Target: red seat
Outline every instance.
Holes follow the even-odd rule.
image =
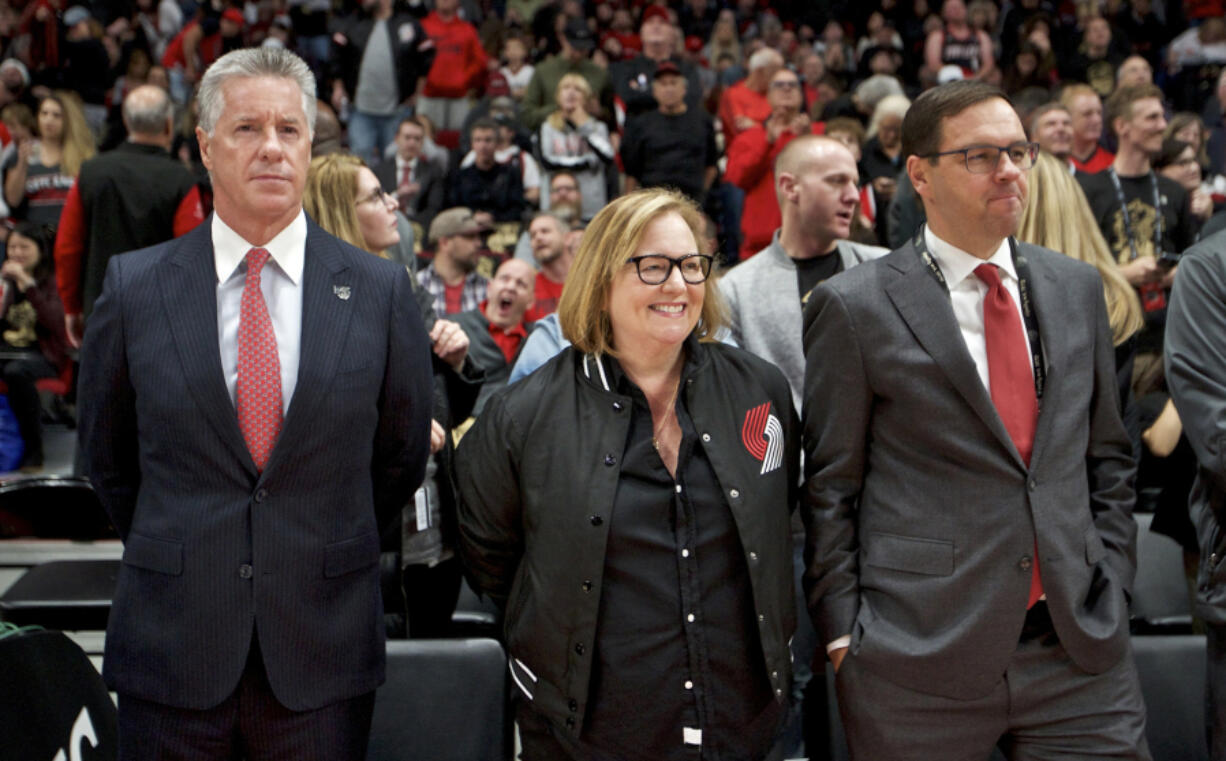
[[[36,387],[40,391],[45,391],[54,395],[62,397],[68,396],[72,388],[73,376],[73,362],[69,361],[58,376],[38,379],[34,382]],[[4,382],[0,380],[0,394],[6,394],[8,390]]]

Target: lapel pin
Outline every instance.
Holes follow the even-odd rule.
[[[349,299],[351,295],[351,287],[346,285],[343,286],[334,284],[333,289],[334,294],[340,299],[344,301]]]

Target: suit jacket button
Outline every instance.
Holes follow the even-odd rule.
[[[265,488],[261,488],[256,491],[254,498],[255,502],[259,503],[263,502],[266,498],[268,494],[267,490]]]
[[[239,577],[243,579],[251,579],[253,576],[253,567],[249,564],[241,564],[238,570]]]
[[[621,411],[624,405],[619,401],[617,401],[612,404],[613,409],[616,411]]]
[[[611,453],[605,455],[604,464],[607,466],[612,466],[616,464],[616,457]]]
[[[582,588],[584,592],[590,592],[593,587],[593,583],[589,580],[585,580],[582,584]]]
[[[575,721],[574,717],[567,717],[565,722],[568,729],[573,729],[575,725]]]
[[[584,643],[577,643],[574,648],[575,653],[579,655],[583,655],[585,651]]]
[[[1028,489],[1032,492],[1036,490],[1038,485],[1036,480],[1032,478],[1028,483]]]
[[[1019,568],[1024,571],[1029,571],[1032,565],[1032,561],[1031,557],[1027,555],[1022,557],[1019,562]]]
[[[578,706],[577,701],[571,698],[568,703],[568,708],[571,713],[577,712]]]
[[[603,521],[602,517],[598,515],[592,515],[589,520],[592,526],[598,526],[602,525]]]

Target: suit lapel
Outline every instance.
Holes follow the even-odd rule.
[[[1070,306],[1074,303],[1070,298],[1066,287],[1038,257],[1031,256],[1026,258],[1031,274],[1031,291],[1040,334],[1046,373],[1046,383],[1040,409],[1031,461],[1032,469],[1036,464],[1046,442],[1051,437],[1053,422],[1061,407],[1061,385],[1057,371],[1068,358],[1069,344],[1067,325],[1084,324],[1084,319],[1070,313]],[[1019,256],[1025,257],[1028,252],[1019,243]]]
[[[256,470],[238,425],[235,408],[226,389],[219,351],[217,299],[217,278],[212,247],[210,218],[179,240],[167,260],[165,271],[165,287],[162,291],[164,309],[178,352],[186,382],[197,404],[223,441],[232,449],[244,466],[254,475]]]
[[[309,219],[302,283],[303,301],[299,366],[295,388],[277,444],[271,455],[266,470],[270,470],[286,456],[285,451],[293,442],[307,439],[303,427],[311,424],[314,410],[325,396],[343,349],[354,302],[364,296],[354,285],[337,242]]]
[[[896,276],[885,284],[886,293],[920,344],[943,371],[953,386],[1005,447],[1019,467],[1026,468],[983,384],[963,339],[946,291],[926,269],[912,243],[888,258]]]

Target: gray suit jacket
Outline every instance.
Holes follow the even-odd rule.
[[[789,382],[796,410],[802,410],[801,396],[805,367],[802,343],[802,310],[795,265],[779,243],[779,230],[775,231],[771,244],[752,257],[729,270],[719,281],[720,290],[728,304],[730,337],[735,344],[771,362],[780,368]],[[837,245],[844,272],[861,263],[888,254],[888,249],[841,240]]]
[[[1166,379],[1185,432],[1198,459],[1198,472],[1188,503],[1200,546],[1200,562],[1197,587],[1198,612],[1206,621],[1219,626],[1226,624],[1226,563],[1219,562],[1226,554],[1226,381],[1226,253],[1226,231],[1218,231],[1187,251],[1181,259],[1168,310],[1165,343]]]
[[[909,245],[829,280],[815,288],[805,312],[806,377],[804,402],[806,475],[803,509],[807,532],[805,585],[810,610],[823,643],[851,634],[850,659],[915,691],[963,699],[986,695],[999,682],[1018,643],[1026,609],[1036,537],[1050,616],[1062,644],[1079,667],[1094,674],[1112,667],[1128,649],[1127,598],[1135,571],[1131,446],[1118,412],[1112,344],[1099,275],[1090,267],[1048,250],[1019,243],[1019,252],[1028,262],[1048,376],[1029,469],[1022,461],[977,374],[945,291]]]
[[[88,474],[124,543],[124,554],[107,633],[103,676],[118,693],[181,708],[210,709],[232,693],[244,669],[256,630],[270,686],[280,702],[292,710],[308,710],[372,691],[384,678],[384,640],[379,578],[380,528],[398,511],[422,480],[427,455],[431,394],[429,346],[405,268],[348,246],[309,221],[304,264],[300,362],[297,383],[278,441],[262,474],[255,470],[223,379],[217,336],[216,275],[208,220],[192,232],[173,241],[110,259],[103,292],[89,321],[82,350],[79,394],[80,434]]]

